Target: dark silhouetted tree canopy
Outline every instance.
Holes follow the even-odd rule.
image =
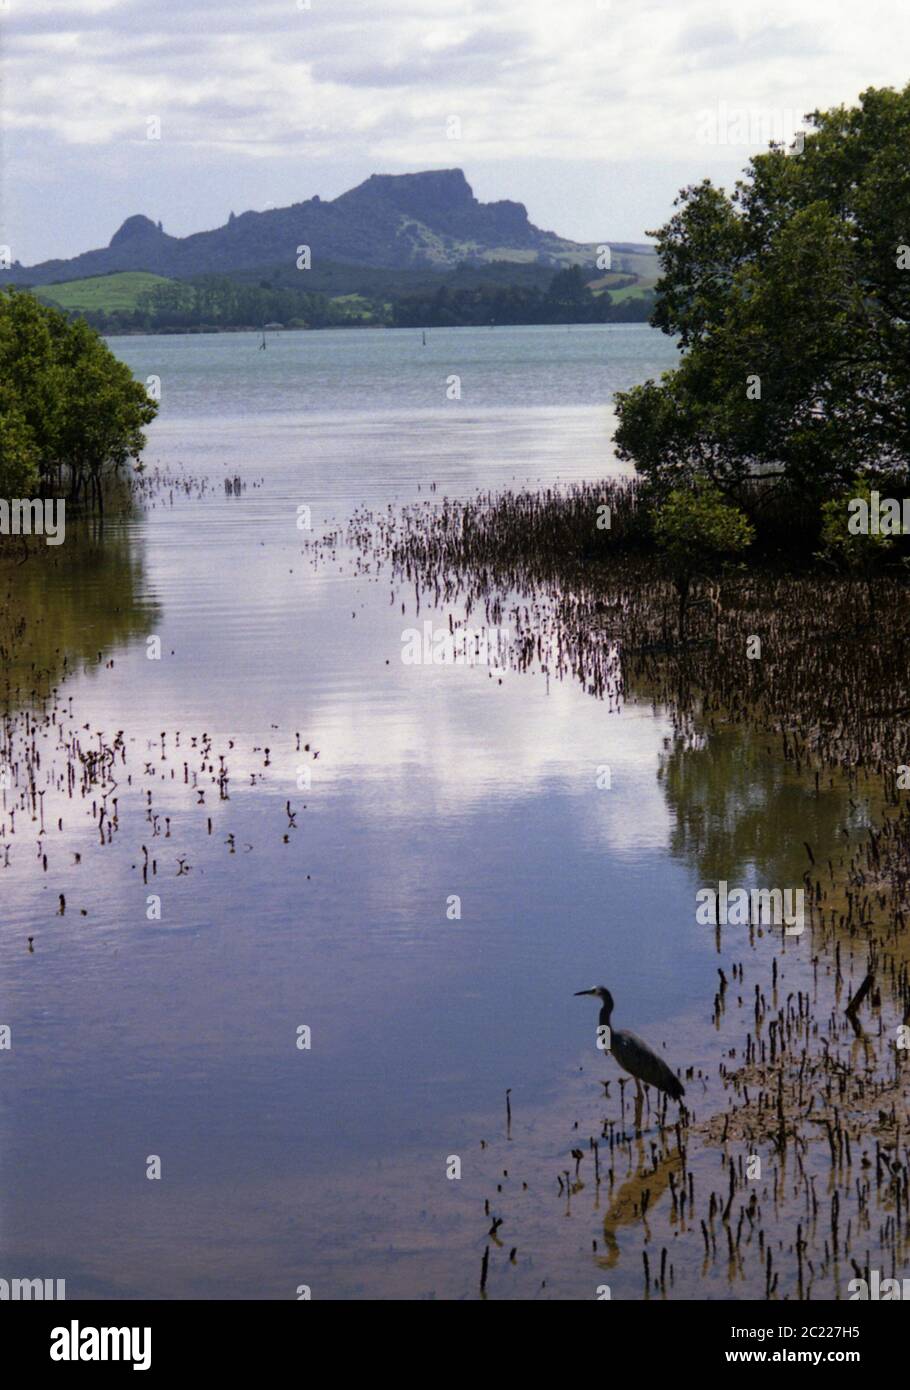
[[[86,323],[38,302],[30,293],[16,290],[0,291],[0,493],[6,496],[29,496],[39,491],[49,492],[65,480],[73,499],[86,498],[98,507],[102,506],[101,478],[105,468],[117,468],[131,458],[138,458],[145,441],[142,428],[153,420],[158,408],[143,386]]]
[[[910,458],[910,85],[902,91],[869,89],[856,107],[811,113],[802,151],[774,146],[752,160],[731,197],[707,181],[682,191],[673,217],[657,234],[662,267],[652,323],[678,338],[684,355],[677,370],[619,395],[617,447],[662,489],[703,474],[731,497],[747,496],[746,479],[762,471],[779,486],[820,500],[861,472],[869,476],[907,471]]]

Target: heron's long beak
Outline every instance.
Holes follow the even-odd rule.
[[[594,995],[596,992],[596,990],[592,988],[584,990],[575,992],[575,997]]]

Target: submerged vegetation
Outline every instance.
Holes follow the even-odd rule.
[[[661,1102],[647,1115],[606,1093],[600,1130],[576,1120],[556,1179],[560,1203],[607,1202],[593,1261],[606,1270],[618,1261],[617,1227],[627,1223],[641,1235],[642,1297],[667,1297],[685,1265],[690,1272],[774,1298],[842,1297],[877,1270],[900,1271],[910,1251],[910,1072],[905,1065],[910,1023],[910,628],[905,538],[849,522],[876,511],[875,488],[889,486],[900,514],[910,463],[910,248],[903,244],[910,221],[910,86],[903,93],[867,91],[857,109],[813,114],[814,130],[797,156],[776,148],[756,159],[733,200],[707,183],[683,193],[681,209],[659,236],[663,270],[654,322],[681,340],[680,368],[619,396],[618,450],[639,469],[637,479],[442,501],[355,517],[346,535],[367,574],[387,566],[402,592],[464,614],[460,620],[511,632],[511,667],[575,681],[617,713],[631,696],[648,699],[673,722],[673,758],[704,750],[736,727],[777,754],[798,788],[804,816],[836,787],[844,788],[850,813],[826,843],[803,837],[802,878],[811,934],[802,971],[781,931],[749,928],[760,971],[747,985],[743,963],[722,970],[710,1010],[717,1062],[681,1073],[690,1110],[674,1123]],[[493,1236],[519,1208],[501,1196],[488,1204]],[[487,1245],[479,1277],[482,1295],[498,1266]]]
[[[648,489],[638,482],[424,504],[355,517],[346,535],[365,574],[392,572],[394,593],[449,610],[456,634],[461,621],[511,632],[510,668],[577,683],[616,715],[630,699],[649,701],[672,721],[674,736],[661,774],[679,829],[705,859],[698,867],[705,877],[733,875],[729,844],[712,844],[709,831],[723,812],[716,795],[735,803],[734,820],[747,814],[753,786],[726,779],[684,814],[679,800],[735,729],[775,764],[793,789],[793,823],[785,828],[756,814],[763,845],[799,864],[809,932],[800,948],[772,927],[749,928],[750,953],[719,969],[717,990],[702,1003],[711,1066],[683,1066],[687,1111],[678,1121],[661,1102],[634,1107],[621,1078],[574,1100],[576,1121],[565,1124],[564,1162],[552,1172],[554,1209],[592,1223],[594,1268],[625,1269],[638,1241],[642,1298],[693,1297],[695,1289],[769,1299],[847,1297],[850,1281],[901,1267],[910,1249],[910,1159],[906,1144],[910,1081],[900,1041],[910,1014],[910,812],[906,736],[910,697],[910,631],[903,578],[886,574],[874,578],[876,623],[869,627],[866,580],[810,563],[800,574],[769,563],[718,570],[690,600],[685,641],[678,638],[673,569],[660,571],[648,546]],[[499,1244],[531,1240],[518,1180],[531,1175],[532,1157],[511,1135],[508,1182],[491,1191],[488,1210],[500,1235],[485,1251],[480,1290],[496,1297],[515,1281]],[[706,520],[720,548],[748,534],[710,499]],[[336,532],[314,548],[334,555],[344,537]],[[761,846],[750,842],[745,863],[763,862]],[[607,508],[615,525],[599,531],[595,518]],[[685,1064],[684,1044],[674,1035],[672,1055]],[[838,824],[821,808],[850,808]]]

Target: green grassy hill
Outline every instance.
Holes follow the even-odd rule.
[[[322,263],[305,275],[284,265],[179,280],[138,269],[35,286],[35,296],[71,314],[82,314],[101,332],[178,331],[259,326],[268,321],[311,327],[392,324],[411,326],[411,320],[432,323],[440,312],[445,323],[497,320],[504,322],[537,322],[532,313],[550,314],[544,303],[556,273],[552,262],[501,259],[463,262],[451,270],[433,270],[425,266],[393,269]],[[655,280],[656,257],[632,247],[617,250],[611,271],[599,272],[587,261],[581,271],[597,298],[606,291],[614,308],[623,310],[625,322],[643,320],[651,297],[645,293]],[[444,309],[435,302],[441,291],[448,298]],[[494,306],[498,290],[507,292],[498,307]],[[144,296],[156,302],[141,305]]]
[[[639,284],[622,286],[609,290],[612,304],[624,304],[631,300],[643,299],[650,287]]]
[[[655,284],[660,274],[660,266],[656,253],[652,251],[645,253],[619,250],[612,253],[612,270],[638,275],[642,288],[650,288]]]
[[[138,305],[139,296],[157,285],[172,283],[165,277],[142,271],[129,271],[41,286],[35,290],[36,296],[66,310],[114,312],[134,310]]]

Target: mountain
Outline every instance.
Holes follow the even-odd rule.
[[[284,208],[233,215],[223,227],[180,238],[164,233],[161,223],[139,214],[127,218],[105,248],[89,251],[71,259],[47,261],[29,268],[17,264],[0,274],[0,281],[37,285],[125,271],[144,271],[180,279],[208,273],[219,274],[270,267],[294,268],[300,245],[309,245],[313,266],[326,262],[389,269],[422,268],[447,269],[463,262],[518,261],[559,267],[573,262],[594,265],[596,246],[573,242],[532,225],[523,204],[511,201],[479,203],[460,168],[399,175],[373,175],[357,187],[328,202],[317,196]],[[651,248],[627,247],[631,251],[645,252]]]

